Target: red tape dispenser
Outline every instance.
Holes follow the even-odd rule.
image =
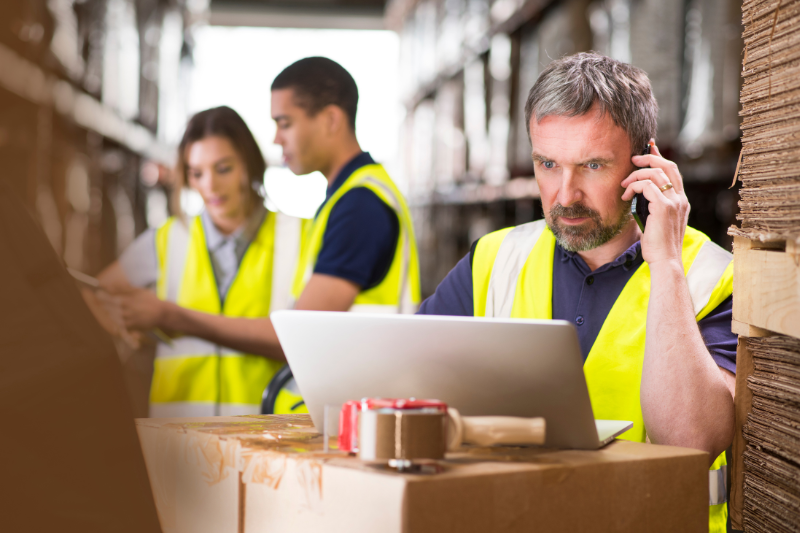
[[[366,398],[359,401],[348,401],[343,405],[339,421],[338,445],[340,450],[350,453],[357,453],[359,458],[366,461],[386,462],[400,470],[412,466],[415,461],[444,459],[445,452],[457,449],[463,444],[483,446],[508,445],[539,445],[545,442],[545,420],[541,418],[527,418],[498,416],[464,417],[440,400],[396,399],[374,399]]]

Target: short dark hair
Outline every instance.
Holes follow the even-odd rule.
[[[253,134],[239,114],[227,105],[198,112],[190,119],[179,145],[176,171],[178,182],[175,188],[176,194],[188,183],[187,174],[186,150],[194,143],[209,137],[221,137],[227,139],[242,159],[246,168],[252,201],[257,202],[260,198],[264,175],[267,167],[264,157]],[[178,209],[179,203],[175,203],[172,210]],[[174,201],[179,202],[179,198],[175,197]]]
[[[358,100],[358,90],[355,81],[348,71],[333,60],[323,57],[310,57],[299,60],[287,67],[276,77],[271,86],[271,90],[292,89],[298,106],[303,108],[310,116],[314,116],[325,107],[329,105],[334,105],[342,109],[348,117],[350,127],[355,131],[355,123]]]
[[[530,91],[525,108],[525,122],[530,136],[530,119],[535,116],[537,123],[547,116],[562,116],[571,117],[585,115],[596,102],[602,113],[609,113],[614,123],[626,132],[631,142],[632,154],[639,154],[651,138],[656,137],[658,106],[647,74],[641,69],[594,52],[582,52],[551,62],[541,74]]]

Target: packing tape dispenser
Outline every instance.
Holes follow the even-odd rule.
[[[359,401],[348,401],[342,407],[339,422],[338,446],[341,451],[358,454],[359,458],[366,461],[386,462],[395,467],[411,466],[414,461],[443,459],[446,451],[458,449],[463,443],[481,446],[508,445],[539,445],[545,442],[545,418],[529,418],[502,416],[461,416],[458,411],[437,400],[365,398]]]

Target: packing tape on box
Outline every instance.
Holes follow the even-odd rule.
[[[418,459],[443,459],[447,444],[447,427],[448,421],[446,413],[441,412],[437,413],[381,409],[361,411],[359,423],[359,459],[377,461],[395,459],[413,460]]]

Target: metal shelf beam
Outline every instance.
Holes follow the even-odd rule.
[[[19,97],[34,104],[54,108],[58,113],[72,121],[79,126],[98,133],[149,159],[166,164],[171,164],[174,150],[158,141],[152,133],[142,125],[124,119],[112,109],[70,83],[47,72],[34,63],[22,57],[5,45],[0,44],[0,86]]]

